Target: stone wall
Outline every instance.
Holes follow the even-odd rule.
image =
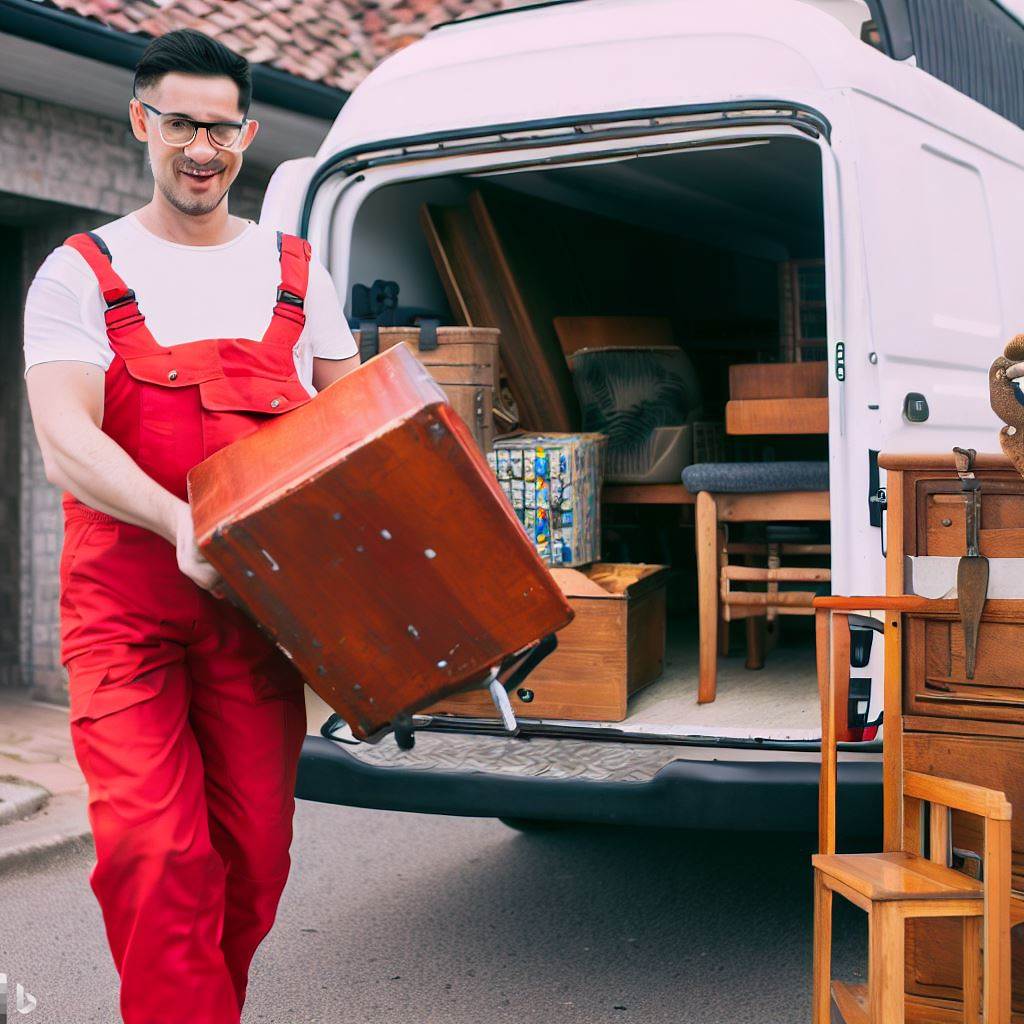
[[[33,431],[23,376],[21,314],[26,288],[46,255],[72,232],[89,229],[146,204],[153,187],[145,150],[122,122],[0,91],[0,193],[6,193],[4,227],[0,227],[4,256],[0,258],[0,274],[9,282],[6,291],[0,291],[0,359],[4,360],[0,386],[0,435],[7,485],[0,485],[0,685],[22,685],[37,698],[66,704],[66,676],[59,660],[58,568],[62,539],[60,492],[46,480],[41,455]],[[245,167],[231,190],[232,213],[257,220],[268,174],[260,168]],[[23,224],[17,222],[19,205],[26,210]]]

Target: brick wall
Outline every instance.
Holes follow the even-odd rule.
[[[153,188],[145,147],[133,138],[127,120],[127,101],[124,121],[120,121],[0,90],[0,191],[57,202],[110,215],[106,219],[132,211],[150,200]],[[231,190],[231,210],[237,215],[257,219],[269,172],[246,164]]]
[[[59,491],[46,480],[41,455],[33,431],[23,376],[21,317],[25,292],[43,258],[73,232],[92,228],[143,205],[152,197],[152,185],[145,149],[133,138],[126,123],[0,91],[0,193],[46,201],[53,206],[31,205],[31,222],[0,231],[0,244],[8,236],[5,261],[0,263],[0,273],[17,284],[0,295],[0,393],[6,400],[0,408],[0,455],[5,471],[0,477],[0,621],[0,659],[0,685],[22,685],[37,698],[66,704],[66,675],[59,661],[58,568],[63,530]],[[257,219],[269,172],[246,166],[231,189],[231,209],[234,214]]]

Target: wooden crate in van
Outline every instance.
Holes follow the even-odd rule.
[[[437,348],[425,349],[420,347],[421,333],[419,327],[380,327],[378,331],[380,352],[403,343],[422,363],[445,392],[452,407],[467,425],[482,451],[491,451],[494,432],[493,409],[493,390],[495,385],[500,331],[496,328],[478,327],[437,327]],[[358,347],[361,332],[357,329],[353,333]]]
[[[664,664],[666,628],[666,588],[668,568],[660,565],[595,562],[579,569],[559,568],[550,569],[576,615],[558,634],[558,648],[532,672],[522,687],[508,695],[517,716],[526,719],[565,719],[614,722],[626,719],[628,697],[661,676]],[[496,710],[486,689],[459,692],[426,709],[424,713],[493,718]]]

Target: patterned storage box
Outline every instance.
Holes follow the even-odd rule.
[[[550,566],[582,566],[600,559],[600,493],[607,436],[599,433],[546,433],[523,435],[497,440],[487,458],[512,506],[542,560]]]

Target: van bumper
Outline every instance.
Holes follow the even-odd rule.
[[[810,832],[817,829],[819,765],[809,761],[729,761],[725,750],[720,760],[679,760],[668,763],[648,782],[611,782],[581,779],[550,779],[481,772],[460,772],[378,766],[362,762],[337,743],[324,737],[307,736],[301,753],[296,791],[298,799],[368,808],[475,817],[520,818],[582,823],[705,829]],[[838,826],[844,835],[879,834],[882,817],[882,768],[880,759],[839,762]]]

